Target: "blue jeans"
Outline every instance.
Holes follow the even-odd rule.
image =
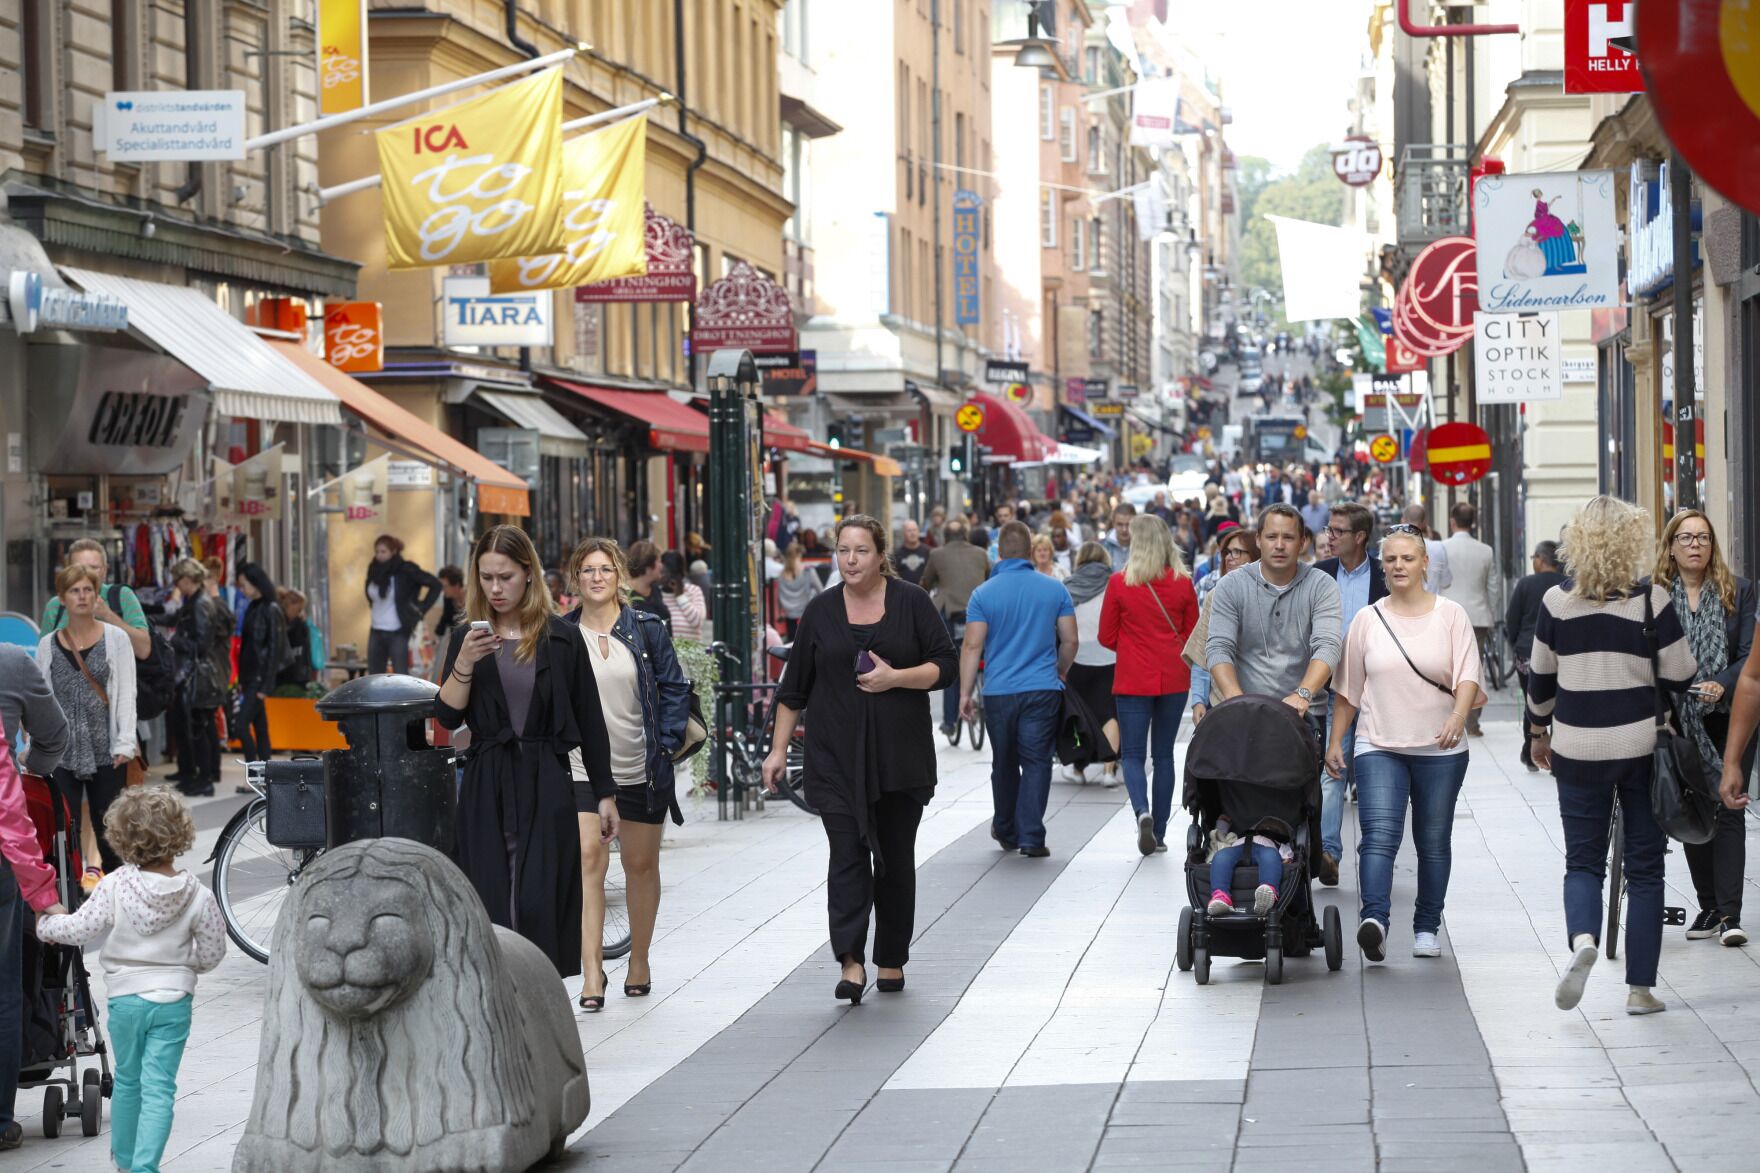
[[[1043,846],[1045,839],[1044,814],[1048,802],[1056,726],[1062,711],[1061,691],[1049,690],[1001,695],[984,695],[985,718],[992,749],[993,828],[999,840],[1023,847]]]
[[[1436,933],[1440,927],[1451,867],[1451,838],[1455,807],[1469,761],[1465,752],[1442,756],[1410,755],[1376,749],[1355,758],[1361,835],[1358,851],[1361,916],[1389,926],[1393,867],[1403,837],[1407,805],[1411,806],[1413,838],[1418,860],[1417,894],[1413,920],[1413,933]]]
[[[1627,888],[1625,944],[1627,984],[1648,987],[1655,985],[1662,938],[1666,839],[1651,813],[1652,762],[1647,758],[1610,762],[1574,762],[1554,754],[1553,761],[1565,847],[1564,901],[1568,939],[1587,932],[1599,942],[1603,925],[1603,894],[1615,791],[1624,815],[1623,869]]]
[[[9,863],[0,857],[0,1131],[13,1124],[17,1085],[23,1048],[22,956],[24,940],[26,906]]]
[[[1230,892],[1234,873],[1244,854],[1243,843],[1239,842],[1216,851],[1210,862],[1211,889]],[[1277,848],[1253,841],[1251,848],[1253,865],[1258,869],[1259,883],[1279,887],[1282,880],[1282,860]]]
[[[1176,779],[1174,767],[1174,745],[1188,695],[1183,692],[1156,696],[1116,695],[1123,778],[1135,813],[1152,812],[1156,843],[1163,842],[1171,812]],[[1153,800],[1149,792],[1148,761],[1153,763]]]
[[[112,1155],[117,1165],[133,1173],[158,1173],[171,1130],[178,1068],[190,1032],[193,998],[188,996],[171,1003],[156,1003],[133,994],[109,998],[109,1029],[116,1062],[111,1109]]]
[[[1346,767],[1344,775],[1336,779],[1322,766],[1322,791],[1323,797],[1321,822],[1322,850],[1336,859],[1343,858],[1342,829],[1345,800],[1348,785],[1355,771],[1353,752],[1356,723],[1355,719],[1343,733],[1342,746]],[[1326,736],[1322,736],[1322,748],[1327,744]]]

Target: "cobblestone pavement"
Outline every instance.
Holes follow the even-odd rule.
[[[622,1171],[810,1170],[870,1166],[900,1173],[1147,1168],[1248,1171],[1278,1161],[1318,1170],[1753,1170],[1751,1129],[1760,1107],[1760,954],[1666,934],[1661,971],[1667,1014],[1628,1019],[1620,963],[1599,964],[1579,1011],[1559,1013],[1550,1001],[1563,953],[1560,837],[1552,781],[1520,767],[1513,706],[1501,706],[1477,740],[1457,820],[1442,959],[1410,958],[1413,858],[1400,857],[1387,963],[1367,966],[1348,939],[1343,972],[1329,974],[1320,955],[1286,962],[1283,986],[1265,986],[1262,965],[1218,959],[1207,987],[1175,968],[1173,927],[1186,898],[1177,854],[1139,857],[1122,789],[1054,784],[1046,860],[1000,853],[989,837],[988,759],[964,749],[941,750],[942,785],[920,832],[918,934],[904,995],[873,993],[855,1008],[831,999],[838,969],[824,941],[824,840],[815,821],[780,803],[739,822],[716,822],[713,803],[687,810],[688,825],[668,832],[652,998],[624,999],[616,964],[606,1011],[578,1019],[592,1075],[594,1110],[562,1166]],[[181,1173],[227,1169],[251,1099],[265,971],[237,953],[201,983],[166,1169]],[[103,1169],[107,1138],[42,1140],[32,1090],[19,1100],[29,1144],[6,1169]],[[1341,888],[1315,890],[1355,927],[1355,867],[1348,860]],[[198,862],[237,799],[202,803]],[[1669,856],[1670,904],[1694,904],[1679,850]],[[1750,886],[1760,877],[1760,820],[1750,821]]]

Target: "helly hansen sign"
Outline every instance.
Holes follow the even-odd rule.
[[[1564,0],[1564,92],[1570,94],[1642,92],[1645,88],[1635,54],[1612,43],[1614,39],[1633,37],[1636,0]]]
[[[1475,370],[1474,375],[1477,402],[1482,405],[1521,403],[1563,398],[1563,372],[1558,312],[1547,311],[1528,314],[1476,314],[1474,321]]]

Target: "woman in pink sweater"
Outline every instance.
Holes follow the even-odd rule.
[[[1354,750],[1361,835],[1358,850],[1361,919],[1357,939],[1367,959],[1383,961],[1390,914],[1393,863],[1401,842],[1409,802],[1419,867],[1412,952],[1417,957],[1440,956],[1438,937],[1451,865],[1451,837],[1455,806],[1469,759],[1463,733],[1468,714],[1484,701],[1481,665],[1473,625],[1461,605],[1424,590],[1428,554],[1422,534],[1411,525],[1394,525],[1385,532],[1380,551],[1389,597],[1358,612],[1348,631],[1336,681],[1335,709],[1327,753],[1327,771],[1335,778],[1345,774],[1342,735],[1360,715]]]

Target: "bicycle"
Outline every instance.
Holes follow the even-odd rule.
[[[718,682],[713,686],[715,741],[713,752],[725,752],[729,778],[738,797],[752,792],[762,797],[766,792],[763,786],[763,763],[768,753],[774,729],[775,707],[774,697],[780,682],[763,682],[748,684]],[[777,791],[801,811],[816,816],[818,812],[807,799],[804,784],[804,736],[798,726],[785,752],[786,766]],[[734,730],[732,718],[734,704],[745,704],[747,721],[744,729]],[[737,665],[724,643],[717,641],[710,645],[711,652],[723,661]],[[786,650],[772,648],[770,653],[781,659],[786,659]]]
[[[1504,625],[1500,622],[1490,627],[1482,652],[1482,658],[1488,690],[1501,690],[1508,681],[1511,671]]]
[[[983,671],[981,666],[974,680],[972,696],[973,706],[973,714],[968,719],[962,715],[962,723],[967,731],[969,744],[974,751],[982,751],[987,733],[983,708]],[[958,744],[956,736],[953,744]]]
[[[605,914],[602,935],[602,957],[607,960],[622,958],[629,953],[632,945],[619,840],[614,838],[609,846],[609,857],[604,884]]]

